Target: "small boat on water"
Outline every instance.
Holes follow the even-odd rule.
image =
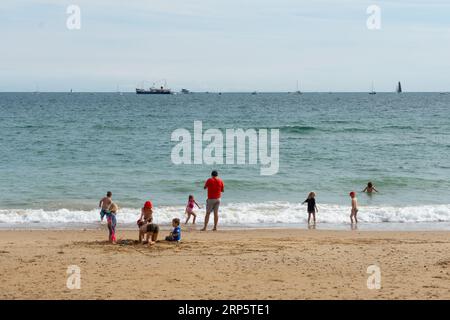
[[[120,91],[119,86],[118,84],[116,87],[116,93],[120,95],[122,95],[124,94]]]
[[[181,91],[182,94],[188,94],[191,92],[187,89],[184,89],[184,87]]]
[[[402,93],[402,88],[401,83],[399,80],[396,90],[397,93]]]

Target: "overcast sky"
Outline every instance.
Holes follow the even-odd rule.
[[[405,91],[450,91],[450,0],[407,0],[403,1],[327,0],[302,1],[286,0],[149,0],[145,1],[101,0],[0,0],[0,91],[48,91],[115,91],[117,86],[123,91],[131,91],[145,79],[148,87],[153,82],[164,78],[173,89],[236,91],[294,91],[298,79],[303,91],[368,91],[373,80],[377,91],[393,91],[397,81],[401,80]],[[81,30],[69,30],[66,26],[67,6],[77,4],[81,10]],[[366,25],[368,5],[377,4],[381,9],[381,30],[369,30]]]

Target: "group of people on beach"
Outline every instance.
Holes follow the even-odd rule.
[[[219,208],[221,200],[221,195],[224,191],[224,183],[218,176],[218,172],[213,170],[210,178],[206,180],[203,188],[207,190],[206,213],[203,227],[200,231],[206,231],[209,222],[210,214],[214,211],[214,226],[212,230],[216,232],[219,218]],[[139,243],[153,245],[157,241],[160,229],[158,225],[153,222],[153,205],[151,201],[146,201],[141,209],[141,213],[137,221],[139,233]],[[119,209],[118,205],[112,201],[112,192],[108,191],[105,197],[99,201],[101,222],[106,216],[109,233],[109,241],[116,244],[116,215]],[[307,198],[302,204],[307,204],[308,222],[309,226],[312,219],[315,226],[316,222],[316,214],[318,210],[315,197],[315,192],[310,192]],[[185,225],[193,218],[192,223],[195,224],[197,216],[194,210],[196,205],[199,210],[201,207],[195,200],[193,195],[189,195],[185,211],[186,216]],[[172,225],[173,229],[165,239],[167,241],[181,241],[181,231],[180,224],[181,222],[179,218],[172,218]],[[350,216],[351,224],[357,224],[358,203],[355,191],[351,191],[349,195],[351,199],[351,211]],[[370,181],[362,192],[370,194],[378,191]]]
[[[219,208],[221,200],[221,195],[224,191],[224,183],[218,176],[218,172],[213,170],[210,178],[206,180],[203,188],[207,190],[206,213],[203,227],[200,231],[206,231],[209,222],[210,214],[214,212],[214,224],[213,231],[217,231],[217,227],[219,219]],[[153,205],[151,201],[146,201],[141,209],[141,213],[137,221],[139,233],[139,243],[152,245],[157,241],[160,229],[158,225],[153,222]],[[109,233],[109,241],[116,244],[116,215],[119,208],[112,200],[112,192],[108,191],[105,197],[99,201],[101,222],[106,216]],[[196,201],[193,195],[189,195],[185,211],[186,217],[185,225],[189,222],[190,218],[193,217],[192,223],[195,224],[197,216],[194,210],[195,206],[201,209],[200,205]],[[180,218],[172,218],[172,225],[173,229],[165,239],[167,241],[181,241]]]
[[[315,192],[310,192],[306,200],[301,204],[307,204],[308,220],[308,224],[311,224],[311,216],[313,219],[313,223],[315,226],[316,220],[316,214],[318,211],[315,198],[316,196]],[[351,207],[350,220],[352,225],[358,223],[357,216],[358,211],[359,211],[358,207],[358,203],[355,191],[350,191],[349,195],[351,199]],[[374,186],[372,182],[368,182],[367,187],[366,185],[365,189],[361,192],[371,194],[378,191]]]

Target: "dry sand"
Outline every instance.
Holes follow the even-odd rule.
[[[106,230],[54,231],[0,231],[0,299],[417,299],[450,299],[450,232],[379,232],[357,231],[283,230],[218,231],[202,233],[192,229],[183,231],[183,242],[178,245],[172,243],[160,242],[153,247],[134,244],[110,245],[103,240],[108,236]],[[81,289],[69,290],[66,286],[67,276],[66,272],[69,265],[79,265],[81,272]],[[381,269],[381,290],[371,290],[367,288],[367,269],[368,265],[378,265]],[[118,230],[118,238],[135,240],[138,232]],[[160,235],[161,240],[166,234],[164,230]]]

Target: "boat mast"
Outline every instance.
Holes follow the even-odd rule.
[[[299,80],[297,80],[296,83],[296,93],[298,94],[302,94],[301,90],[298,88],[301,88],[301,82],[299,86]]]

